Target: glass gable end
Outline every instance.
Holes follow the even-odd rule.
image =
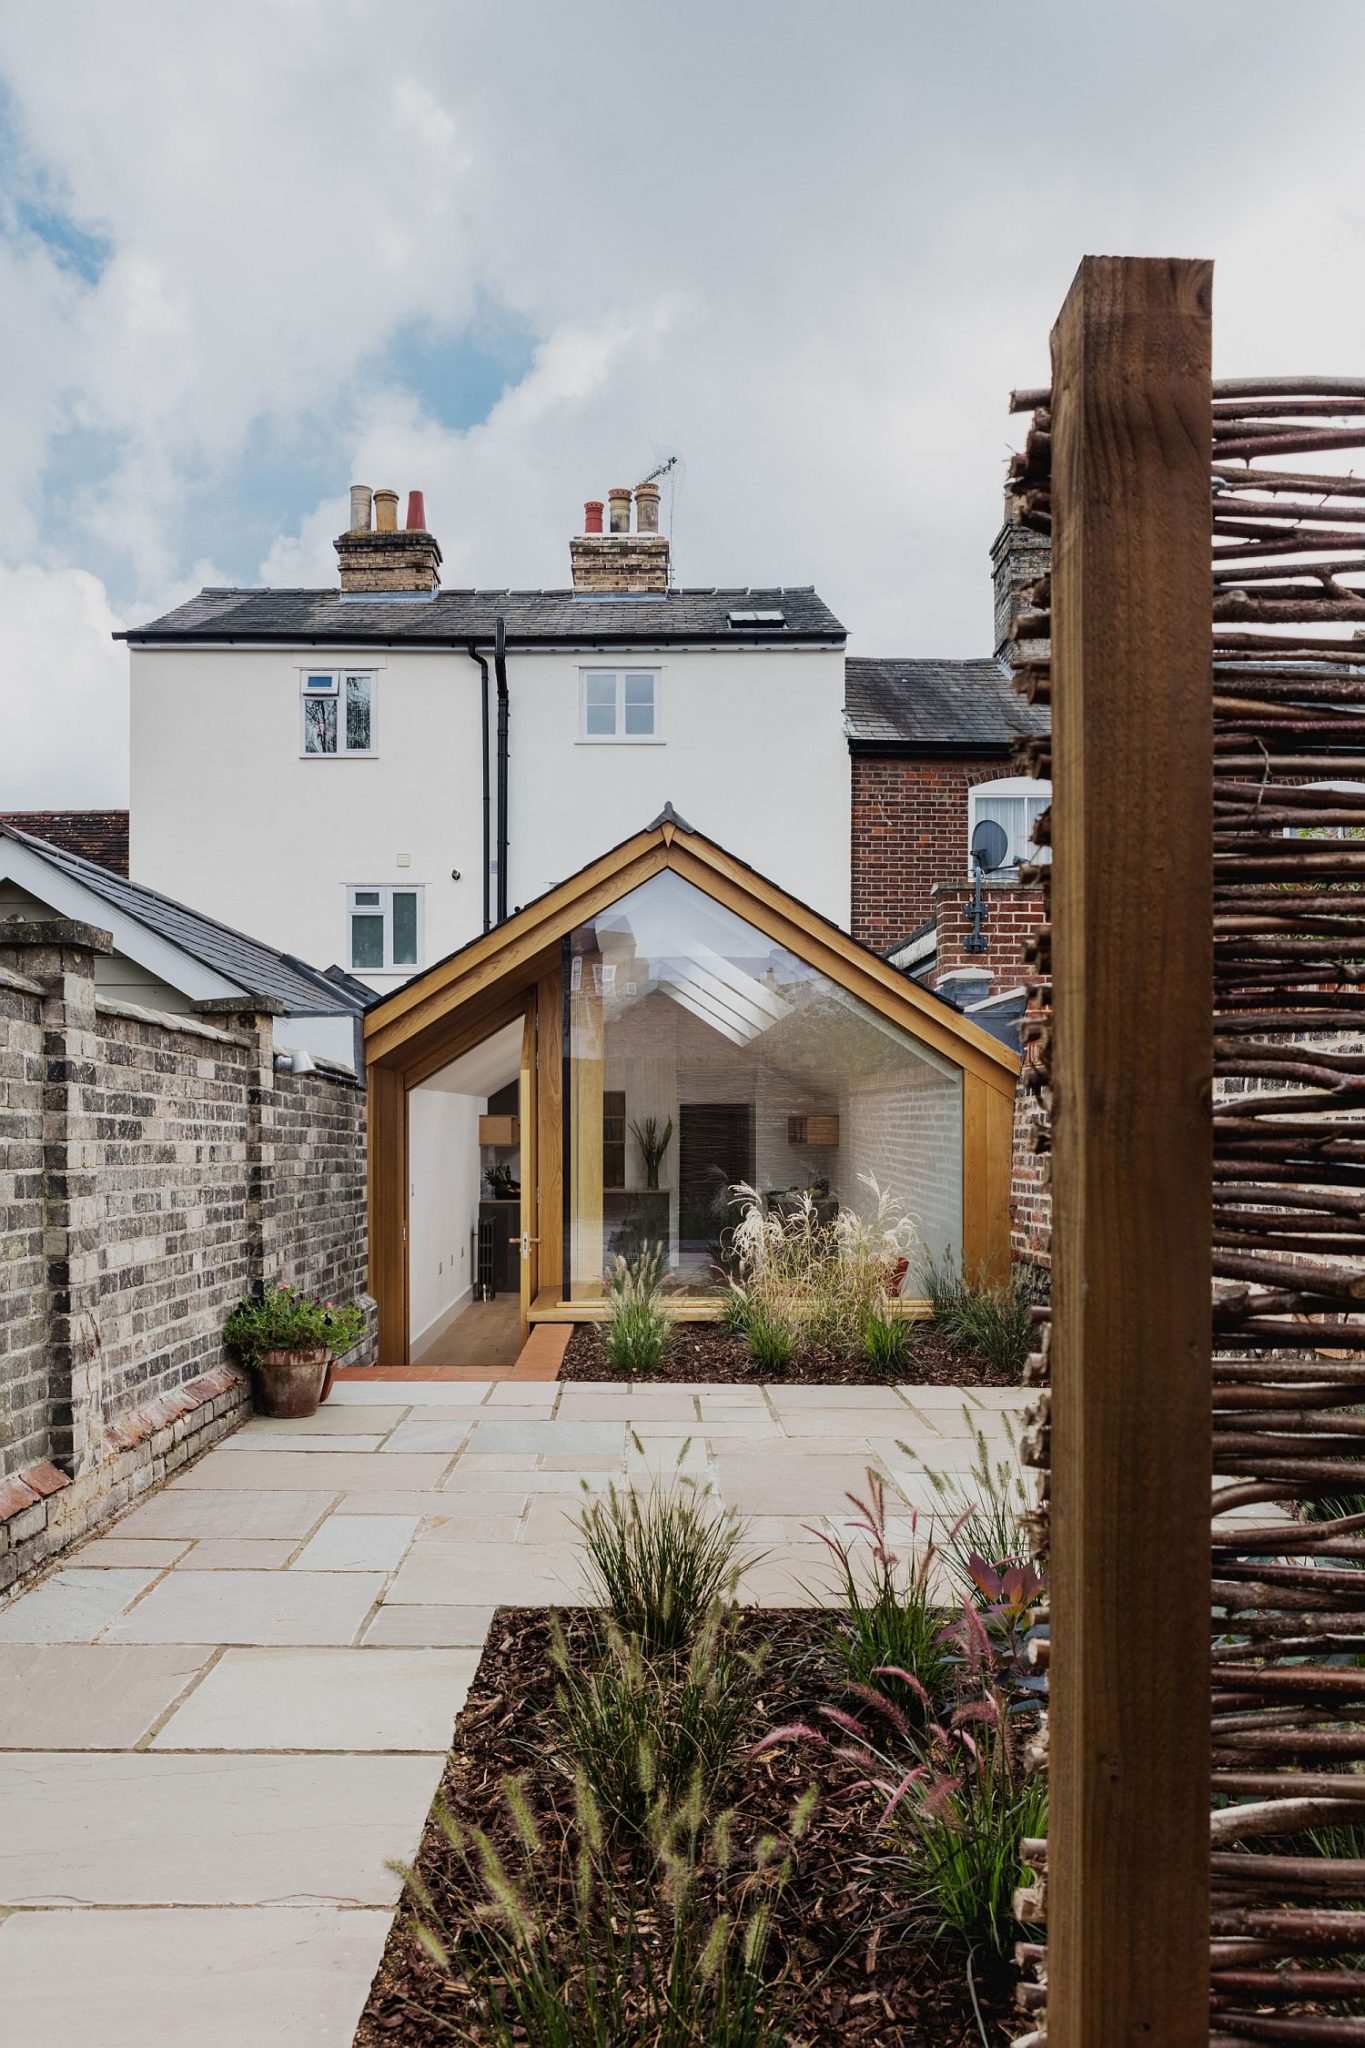
[[[730,1190],[746,1182],[777,1207],[809,1191],[818,1204],[869,1211],[875,1204],[869,1176],[914,1216],[926,1252],[959,1251],[962,1233],[962,1076],[959,1068],[677,874],[666,870],[574,930],[565,944],[565,1286],[570,1300],[599,1298],[604,1270],[617,1253],[633,1257],[644,1243],[662,1244],[673,1281],[690,1293],[720,1285],[726,1237],[738,1217]]]

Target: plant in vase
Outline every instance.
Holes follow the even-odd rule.
[[[281,1284],[267,1286],[260,1297],[246,1297],[228,1314],[223,1333],[225,1342],[251,1370],[258,1404],[264,1415],[292,1418],[312,1415],[330,1390],[334,1359],[359,1343],[366,1329],[363,1313],[357,1305],[340,1307]]]
[[[640,1151],[646,1174],[646,1187],[650,1190],[658,1190],[660,1168],[672,1139],[674,1127],[670,1116],[661,1128],[657,1118],[651,1114],[640,1121],[632,1121],[630,1128]]]

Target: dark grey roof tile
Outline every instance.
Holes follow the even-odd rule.
[[[948,751],[954,747],[1008,751],[1016,739],[1048,731],[1047,712],[1031,706],[1016,692],[1007,663],[993,658],[964,660],[877,658],[850,658],[846,664],[846,726],[851,746]]]
[[[246,993],[279,1003],[286,1015],[351,1015],[365,1008],[365,1001],[352,991],[358,985],[335,982],[307,964],[236,931],[165,896],[10,825],[0,824],[0,834],[27,846],[95,896],[242,988]]]
[[[731,627],[727,614],[741,597],[754,609],[781,609],[788,620],[784,638],[842,645],[845,629],[811,587],[794,588],[676,589],[659,595],[612,598],[579,595],[571,590],[450,590],[425,600],[346,598],[336,589],[205,589],[167,614],[120,636],[136,642],[217,639],[311,641],[356,644],[368,641],[447,645],[491,640],[497,617],[504,617],[509,645],[679,641],[774,642],[772,629]]]

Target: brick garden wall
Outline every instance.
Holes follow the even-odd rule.
[[[233,1302],[263,1281],[280,1279],[340,1301],[361,1297],[366,1283],[365,1092],[352,1080],[323,1070],[303,1077],[277,1070],[269,1016],[161,1017],[96,997],[92,964],[108,937],[75,924],[0,924],[0,1127],[5,1139],[0,1210],[0,1592],[228,1431],[249,1409],[249,1388],[222,1348],[221,1325]]]

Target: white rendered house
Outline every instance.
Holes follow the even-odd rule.
[[[657,532],[657,486],[630,491],[612,492],[609,531],[595,501],[571,547],[573,587],[555,591],[441,591],[439,550],[416,492],[400,529],[393,492],[352,491],[352,529],[338,539],[339,589],[207,590],[162,618],[131,630],[131,875],[310,960],[333,961],[385,993],[544,892],[670,803],[827,918],[847,927],[850,904],[849,785],[843,740],[844,630],[812,589],[671,589],[667,539]]]

